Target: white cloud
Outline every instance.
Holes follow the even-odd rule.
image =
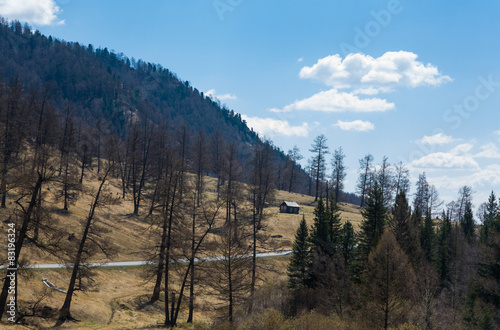
[[[464,143],[456,146],[448,152],[437,152],[429,154],[413,161],[411,165],[418,168],[443,168],[472,169],[478,170],[480,169],[479,165],[472,155],[469,153],[474,146],[472,143]]]
[[[357,95],[367,95],[371,96],[383,93],[391,93],[396,91],[396,87],[403,87],[414,88],[420,86],[436,86],[453,80],[448,76],[442,75],[435,66],[417,61],[417,55],[413,53],[404,51],[388,52],[377,58],[360,53],[350,54],[343,58],[337,54],[321,58],[312,66],[304,66],[299,73],[300,79],[310,79],[318,81],[330,87],[330,90],[320,92],[302,100],[298,100],[280,109],[276,108],[269,109],[274,112],[286,112],[294,110],[311,110],[331,112],[339,112],[343,111],[362,112],[387,111],[395,108],[394,104],[382,98],[361,98]]]
[[[475,173],[468,177],[470,181],[473,185],[473,187],[480,187],[478,186],[488,187],[488,188],[493,186],[500,185],[500,165],[496,164],[488,166],[484,169]],[[467,178],[463,179],[467,180]]]
[[[303,58],[301,57],[297,59],[297,63],[298,61],[299,63],[303,61]]]
[[[353,121],[344,121],[338,120],[337,124],[333,124],[334,127],[338,127],[343,130],[350,131],[357,131],[364,132],[374,130],[375,127],[374,124],[368,121],[357,120]]]
[[[486,168],[477,171],[471,174],[464,176],[451,177],[449,176],[443,175],[432,179],[436,186],[441,189],[452,189],[457,190],[464,185],[468,185],[473,187],[473,189],[484,188],[488,188],[491,192],[491,187],[500,185],[500,165],[496,164],[486,166]]]
[[[381,112],[394,109],[395,107],[394,103],[387,102],[386,100],[378,98],[372,98],[362,99],[352,93],[340,92],[335,89],[320,92],[306,99],[296,101],[291,104],[286,106],[282,109],[269,109],[273,112],[288,112],[294,110],[325,111],[323,112],[345,112],[349,111],[356,112]]]
[[[211,89],[204,94],[210,97],[218,99],[221,101],[228,100],[232,100],[237,99],[237,96],[227,93],[225,94],[217,95],[215,89]]]
[[[463,155],[456,155],[451,153],[438,152],[432,153],[421,158],[413,161],[412,164],[414,167],[421,168],[431,168],[435,167],[440,168],[450,168],[473,169],[479,169],[479,165],[471,156]]]
[[[451,143],[456,141],[458,140],[454,139],[450,136],[446,135],[442,133],[437,133],[437,134],[430,136],[425,136],[421,139],[417,141],[423,144],[430,145],[443,145]]]
[[[471,150],[473,149],[474,145],[475,144],[469,143],[464,143],[458,145],[451,150],[450,151],[451,154],[456,155],[462,155],[466,154]]]
[[[270,137],[279,135],[282,136],[297,136],[304,137],[308,136],[309,129],[309,125],[305,122],[298,126],[293,126],[288,123],[288,121],[274,119],[270,118],[250,117],[246,115],[241,115],[242,119],[246,121],[248,126],[253,128],[256,132],[263,136],[267,136]]]
[[[489,143],[480,147],[482,151],[474,155],[475,158],[481,158],[496,159],[500,159],[500,152],[497,146],[493,143]]]
[[[59,25],[64,24],[64,20],[59,20],[57,15],[61,13],[61,9],[56,4],[53,0],[0,0],[0,15],[11,20],[18,20],[22,22],[26,22],[31,24],[44,25]]]
[[[337,54],[320,59],[311,67],[303,67],[299,74],[300,78],[317,80],[329,86],[339,89],[364,89],[368,88],[386,91],[388,87],[404,86],[412,88],[420,86],[436,86],[453,80],[448,76],[442,75],[435,66],[417,61],[418,55],[411,52],[401,51],[396,52],[388,52],[377,58],[372,57],[361,53],[349,54],[343,59]]]

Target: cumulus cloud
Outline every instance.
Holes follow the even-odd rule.
[[[417,141],[423,144],[430,145],[445,145],[456,141],[458,140],[454,139],[450,136],[446,135],[442,133],[437,133],[437,134],[430,136],[425,136],[421,139]]]
[[[337,54],[328,56],[320,59],[313,66],[304,66],[299,73],[300,79],[309,79],[321,82],[331,89],[321,92],[283,107],[270,109],[275,112],[285,112],[295,110],[307,110],[333,112],[347,111],[360,112],[387,111],[395,108],[394,104],[382,98],[361,98],[360,95],[371,96],[383,93],[390,93],[395,92],[397,87],[415,88],[421,86],[437,86],[452,80],[449,76],[441,74],[436,66],[417,61],[418,55],[404,51],[388,52],[377,58],[360,53],[350,54],[343,58]]]
[[[431,168],[435,167],[440,168],[450,168],[473,169],[479,169],[479,165],[471,156],[461,155],[455,155],[451,153],[437,152],[422,157],[422,158],[413,161],[412,165],[419,168]]]
[[[471,175],[469,179],[474,186],[481,186],[488,187],[500,185],[500,165],[494,164],[486,167],[486,168],[479,171]]]
[[[452,149],[450,150],[450,154],[457,155],[461,155],[466,154],[473,149],[474,145],[473,143],[464,143],[458,145]]]
[[[444,175],[433,178],[433,182],[438,188],[447,189],[452,189],[457,190],[464,185],[468,185],[474,188],[488,188],[500,185],[500,165],[497,164],[487,165],[484,169],[481,169],[473,173],[469,174],[465,176],[460,176],[452,177]]]
[[[288,112],[294,110],[325,111],[323,112],[345,112],[349,111],[356,112],[382,112],[396,108],[395,107],[394,103],[387,102],[386,100],[378,98],[372,98],[362,99],[353,94],[345,92],[340,92],[335,89],[320,92],[306,99],[296,101],[291,104],[286,106],[282,109],[273,108],[269,111],[276,112]]]
[[[305,122],[298,126],[294,126],[290,125],[288,121],[269,118],[251,117],[245,115],[241,115],[242,119],[246,121],[248,126],[253,128],[256,132],[263,136],[269,136],[267,137],[278,136],[292,136],[307,137],[309,130],[309,125]]]
[[[211,89],[204,94],[210,97],[218,99],[222,101],[227,100],[232,100],[237,99],[237,96],[227,93],[225,94],[217,95],[215,89]]]
[[[363,89],[370,88],[371,90],[388,91],[388,88],[392,88],[398,86],[403,86],[413,88],[420,86],[436,86],[453,80],[448,76],[442,75],[435,66],[417,61],[418,55],[411,52],[403,51],[396,52],[388,52],[377,58],[372,57],[361,53],[349,54],[344,59],[338,54],[332,55],[318,60],[317,63],[310,67],[303,67],[300,72],[300,78],[317,80],[329,86],[339,89]]]
[[[419,168],[443,168],[472,169],[478,170],[480,169],[479,165],[472,155],[469,153],[473,147],[473,144],[469,143],[465,143],[456,146],[448,152],[437,152],[429,154],[413,161],[412,166]]]
[[[350,131],[354,131],[365,132],[369,131],[374,130],[375,127],[374,124],[368,121],[357,120],[353,121],[344,121],[338,120],[337,124],[333,124],[334,127],[338,127],[343,130]]]
[[[489,143],[480,147],[481,151],[473,156],[476,158],[481,158],[496,159],[500,159],[500,152],[497,146],[493,143]]]
[[[59,20],[57,15],[61,13],[61,10],[53,0],[0,0],[0,15],[8,19],[39,25],[57,25],[64,24],[64,20]]]

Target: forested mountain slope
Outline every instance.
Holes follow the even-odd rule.
[[[42,94],[55,105],[56,111],[63,113],[65,108],[70,106],[72,115],[80,120],[80,125],[87,125],[100,131],[94,135],[115,135],[124,140],[131,124],[136,119],[145,120],[173,131],[184,125],[192,137],[202,129],[208,140],[215,132],[228,144],[235,143],[239,153],[238,157],[243,165],[249,157],[251,146],[261,142],[257,134],[248,127],[239,114],[206,96],[187,81],[182,81],[172,72],[160,65],[132,60],[121,54],[116,54],[106,49],[96,49],[91,45],[85,46],[75,42],[68,42],[45,36],[18,22],[8,23],[4,19],[0,23],[0,76],[3,82],[8,83],[18,78],[22,84],[24,90]],[[276,185],[286,189],[286,173],[293,166],[301,181],[306,180],[305,172],[288,160],[284,153],[274,147],[279,176]],[[97,156],[98,151],[91,147],[90,154]],[[295,184],[296,189],[303,185]]]

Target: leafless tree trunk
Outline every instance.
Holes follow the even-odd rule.
[[[39,173],[37,180],[31,192],[31,200],[26,210],[19,204],[24,211],[22,224],[19,230],[15,245],[15,252],[14,267],[12,268],[17,268],[18,262],[23,244],[26,237],[29,225],[31,221],[31,217],[37,201],[39,191],[43,181],[47,180],[43,175]],[[5,310],[8,294],[10,282],[10,278],[8,276],[11,271],[8,271],[4,280],[4,284],[0,296],[0,318],[1,318]],[[17,279],[17,274],[15,276]]]
[[[70,310],[73,294],[75,287],[78,272],[81,265],[82,257],[84,252],[85,246],[89,233],[92,224],[94,219],[95,211],[98,205],[102,190],[105,183],[108,175],[111,169],[108,168],[100,184],[89,210],[81,240],[80,241],[79,246],[73,265],[73,269],[69,285],[64,303],[62,307],[59,312],[59,316],[57,322],[55,326],[59,326],[63,324],[66,320],[75,320],[71,315]]]
[[[263,213],[265,206],[273,196],[274,192],[274,188],[272,184],[272,176],[274,171],[272,157],[272,148],[270,142],[265,142],[262,146],[258,145],[254,147],[254,155],[252,163],[252,175],[250,191],[252,206],[252,274],[250,288],[249,313],[251,313],[253,308],[253,299],[255,291],[257,278],[256,274],[257,268],[256,256],[257,252],[257,238],[258,232],[262,227]]]

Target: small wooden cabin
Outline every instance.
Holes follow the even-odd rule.
[[[300,206],[295,202],[288,201],[284,201],[280,206],[280,213],[286,213],[295,214],[299,214]]]

